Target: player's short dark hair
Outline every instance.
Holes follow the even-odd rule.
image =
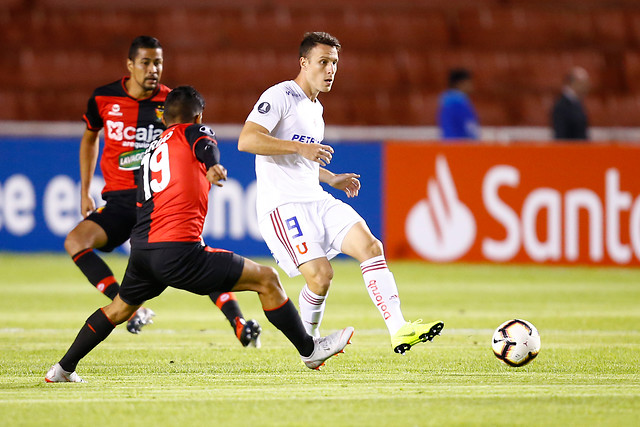
[[[328,33],[324,32],[307,32],[304,36],[299,49],[299,57],[306,57],[313,48],[318,44],[322,44],[334,47],[340,52],[341,45],[337,38]]]
[[[155,49],[157,48],[162,49],[162,46],[157,38],[149,36],[143,35],[137,37],[133,40],[129,49],[128,58],[133,61],[138,53],[138,50],[142,48]]]
[[[165,122],[178,123],[186,123],[190,121],[204,110],[205,105],[205,101],[201,94],[193,87],[184,85],[174,88],[167,96],[165,100],[164,113]]]
[[[450,88],[457,87],[461,82],[472,79],[472,74],[468,69],[464,68],[456,68],[449,71],[448,84]]]

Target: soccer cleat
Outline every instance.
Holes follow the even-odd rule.
[[[246,320],[237,316],[235,320],[236,326],[236,335],[239,340],[244,347],[250,347],[259,348],[261,347],[260,336],[262,330],[260,326],[256,320],[244,321]]]
[[[324,365],[324,362],[331,357],[339,353],[343,353],[347,344],[350,344],[350,340],[354,333],[354,327],[347,327],[328,336],[319,338],[313,338],[314,344],[314,349],[311,355],[307,357],[301,356],[302,360],[308,368],[317,370]]]
[[[69,372],[64,370],[58,362],[50,368],[45,377],[45,382],[50,383],[63,382],[67,382],[86,383],[86,381],[79,377],[76,372]]]
[[[421,324],[422,320],[420,319],[414,322],[406,322],[391,338],[393,350],[397,353],[402,354],[411,349],[411,347],[421,342],[432,341],[435,336],[439,335],[445,325],[441,320],[426,324]]]
[[[149,324],[153,323],[152,317],[155,317],[155,312],[148,308],[140,307],[129,320],[127,323],[127,330],[131,333],[136,334],[140,333],[142,327]]]

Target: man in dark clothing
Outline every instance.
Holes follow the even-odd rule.
[[[584,140],[588,139],[587,133],[588,123],[588,118],[582,102],[589,90],[590,85],[588,73],[584,68],[576,67],[570,71],[566,77],[562,93],[554,105],[552,112],[552,123],[555,139],[564,140]]]

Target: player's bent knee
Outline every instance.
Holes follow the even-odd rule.
[[[372,236],[372,239],[368,241],[358,250],[356,258],[361,262],[363,262],[367,260],[384,254],[384,250],[382,242],[376,238]]]
[[[83,227],[84,228],[76,227],[66,236],[64,244],[65,250],[72,256],[81,251],[88,248],[92,248],[96,247],[96,233],[91,228]]]
[[[384,254],[384,250],[382,242],[376,238],[375,237],[371,243],[370,242],[369,248],[369,252],[372,258],[373,257],[380,256]]]
[[[117,297],[115,298],[118,300],[114,300],[110,305],[104,307],[103,310],[105,314],[114,325],[118,325],[128,320],[135,313],[139,306],[132,306],[126,303]]]
[[[262,293],[269,294],[282,294],[284,290],[280,282],[278,273],[274,268],[267,266],[261,266],[260,273],[260,286],[262,289]]]
[[[280,283],[278,274],[276,270],[272,267],[266,266],[261,266],[261,276],[262,280],[261,281],[265,286],[277,288],[282,288]]]
[[[64,243],[64,247],[67,253],[71,256],[75,255],[75,254],[84,249],[88,246],[83,247],[82,243],[79,238],[78,234],[72,230],[66,237]]]
[[[324,269],[324,268],[314,272],[310,277],[306,277],[307,282],[308,285],[324,289],[328,289],[330,285],[334,275],[333,268]]]

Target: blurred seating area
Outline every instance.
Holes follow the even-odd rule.
[[[472,97],[484,126],[548,126],[550,109],[569,67],[578,65],[588,69],[594,86],[585,103],[593,126],[640,126],[640,0],[327,0],[320,2],[297,0],[222,0],[207,2],[192,0],[171,1],[165,0],[3,0],[0,10],[0,120],[79,120],[93,89],[126,74],[126,55],[131,40],[140,33],[158,37],[164,47],[165,66],[163,80],[166,85],[192,84],[204,94],[208,103],[204,119],[211,123],[242,123],[261,92],[272,84],[295,77],[298,70],[297,46],[305,31],[327,31],[337,36],[343,44],[337,78],[332,93],[321,97],[328,125],[434,125],[439,92],[445,89],[448,68],[464,65],[473,72],[476,89]]]

